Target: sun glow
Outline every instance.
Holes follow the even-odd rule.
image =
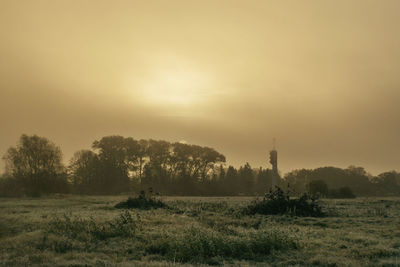
[[[146,103],[160,106],[175,106],[179,107],[190,106],[203,102],[207,95],[207,88],[209,84],[209,80],[207,76],[199,71],[179,70],[163,70],[165,71],[160,71],[148,77],[148,80],[143,83],[142,90],[142,95],[143,99]]]

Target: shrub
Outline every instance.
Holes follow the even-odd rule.
[[[145,192],[141,191],[140,195],[137,197],[129,197],[128,200],[119,203],[115,205],[115,208],[124,209],[130,209],[134,208],[138,209],[142,209],[146,210],[154,208],[154,209],[161,208],[166,208],[167,206],[165,203],[151,196],[146,196]]]
[[[291,199],[288,192],[286,193],[278,187],[276,187],[275,190],[270,190],[270,192],[266,194],[262,200],[255,200],[248,206],[244,209],[244,213],[249,215],[260,214],[266,215],[289,214],[295,216],[303,216],[320,217],[325,216],[321,208],[317,202],[317,198],[311,197],[306,193],[301,196],[302,197]]]
[[[318,196],[325,197],[327,196],[329,191],[326,182],[322,180],[312,180],[307,186],[310,195],[311,194],[313,196]]]
[[[351,188],[349,187],[340,187],[342,188],[334,189],[329,190],[329,197],[332,198],[354,198],[356,197]]]

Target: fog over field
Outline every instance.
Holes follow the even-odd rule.
[[[349,266],[400,266],[399,218],[400,212],[400,0],[394,0],[78,0],[0,0],[0,266],[155,266]]]
[[[24,1],[2,0],[0,4],[0,155],[16,142],[22,133],[44,135],[61,147],[66,164],[76,150],[90,147],[92,141],[114,133],[141,139],[161,139],[213,147],[225,154],[228,163],[237,167],[247,161],[253,166],[268,166],[268,152],[272,146],[272,138],[277,137],[281,171],[322,166],[337,166],[343,168],[353,165],[362,166],[374,175],[389,170],[399,170],[400,68],[400,2],[396,0],[282,1],[182,1],[107,1],[99,0],[77,1]]]

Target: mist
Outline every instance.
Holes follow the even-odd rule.
[[[1,122],[0,153],[4,154],[8,147],[15,144],[22,133],[44,135],[62,147],[66,163],[77,150],[90,147],[93,140],[112,134],[131,136],[137,139],[148,138],[187,142],[216,148],[227,156],[227,163],[238,166],[248,161],[252,166],[268,166],[268,152],[272,146],[272,138],[277,137],[281,171],[330,165],[344,168],[350,165],[363,166],[374,175],[386,170],[398,169],[399,155],[399,91],[400,33],[398,12],[400,5],[399,1],[336,1],[332,3],[316,1],[285,1],[201,1],[119,1],[112,5],[104,1],[73,2],[69,1],[3,1],[0,5],[0,56],[0,118]]]

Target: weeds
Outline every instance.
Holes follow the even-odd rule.
[[[211,264],[219,263],[219,259],[260,260],[271,254],[272,250],[280,250],[295,249],[298,247],[296,242],[295,242],[282,233],[274,231],[269,231],[250,232],[234,235],[225,235],[216,231],[192,227],[184,230],[181,234],[169,235],[154,241],[147,247],[146,252],[150,254],[161,254],[169,260],[176,262],[207,263]]]
[[[165,198],[169,210],[117,210],[113,207],[122,197],[101,196],[103,197],[70,197],[63,199],[28,199],[24,200],[4,199],[0,202],[0,266],[181,266],[210,264],[254,266],[290,266],[294,265],[347,266],[398,266],[400,232],[396,231],[400,215],[400,202],[399,198],[342,200],[327,199],[321,202],[326,213],[332,208],[337,209],[337,216],[328,216],[324,218],[310,217],[272,216],[249,216],[243,213],[243,208],[250,204],[247,198],[236,197],[219,199],[203,198]],[[71,211],[65,215],[51,216],[61,210]],[[198,215],[192,217],[192,211]],[[286,192],[283,195],[287,201]],[[294,214],[289,211],[284,214]],[[265,201],[270,200],[266,195]]]
[[[72,250],[79,250],[88,251],[98,246],[98,242],[113,238],[124,239],[137,236],[134,242],[138,255],[160,255],[163,259],[175,262],[217,264],[224,259],[255,260],[261,260],[276,250],[297,249],[297,244],[285,234],[277,231],[255,230],[245,230],[239,233],[235,232],[223,233],[211,228],[189,227],[178,233],[159,232],[153,234],[141,232],[139,236],[137,234],[139,220],[134,220],[130,213],[127,211],[112,221],[100,223],[93,219],[71,218],[65,214],[62,218],[55,218],[49,224],[42,239],[37,243],[36,248],[41,251],[48,249],[57,253],[65,253]]]
[[[68,238],[82,241],[101,240],[117,237],[133,237],[138,229],[138,222],[139,218],[135,221],[131,214],[127,210],[119,216],[112,221],[110,221],[103,223],[96,222],[92,217],[89,219],[84,219],[77,217],[73,219],[66,215],[61,218],[55,218],[48,224],[47,232],[67,237]]]
[[[19,232],[21,231],[20,226],[17,220],[13,219],[5,219],[0,217],[0,238],[7,236],[10,236],[15,235]]]

